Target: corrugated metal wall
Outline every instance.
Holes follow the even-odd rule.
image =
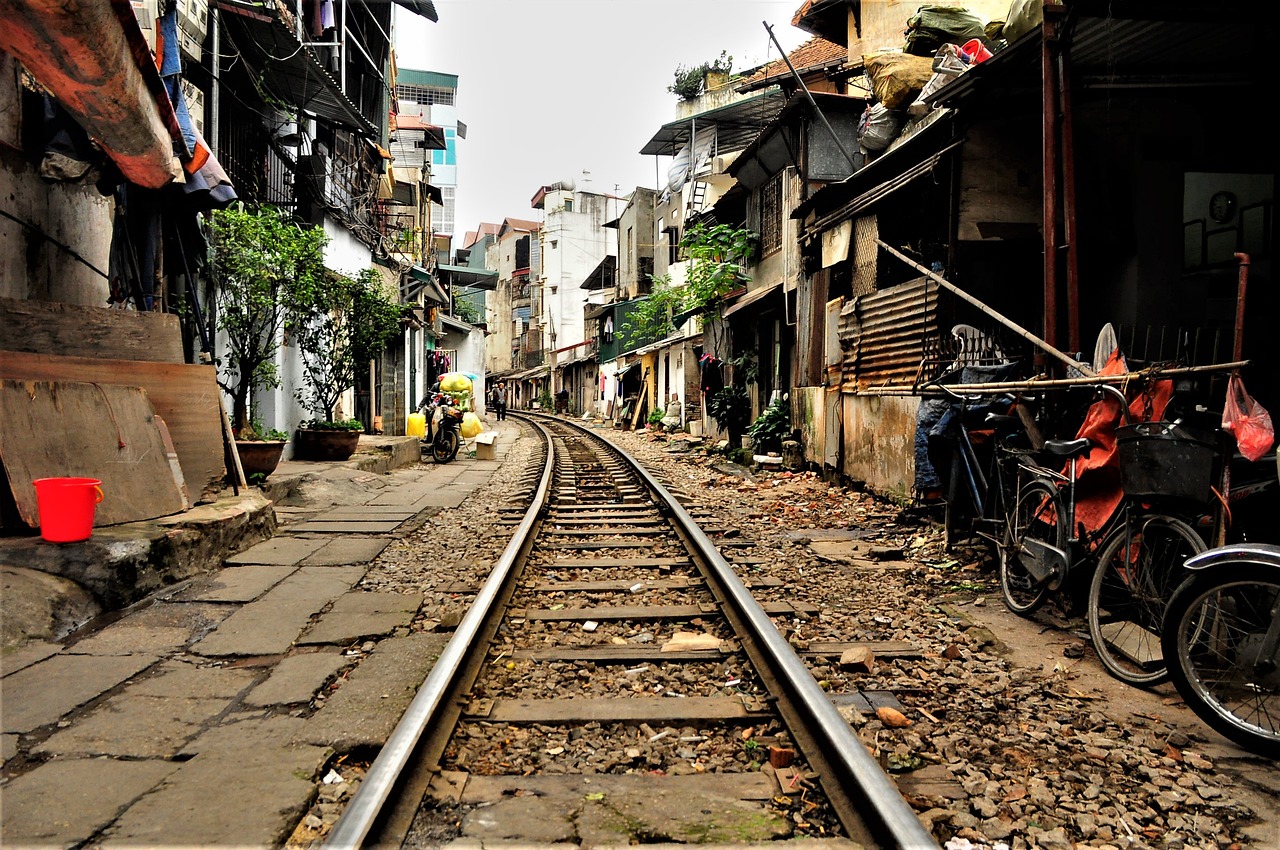
[[[840,313],[839,339],[842,352],[842,389],[848,393],[882,386],[909,386],[915,381],[924,357],[924,339],[937,333],[939,288],[936,282],[924,277],[897,286],[854,298]]]

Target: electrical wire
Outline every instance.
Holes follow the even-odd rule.
[[[24,220],[0,208],[0,215],[37,233],[44,239],[64,251],[74,259],[81,263],[105,279],[110,280],[109,275],[97,267],[69,246],[51,236],[40,227]]]

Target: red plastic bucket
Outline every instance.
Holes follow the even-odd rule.
[[[91,537],[96,505],[104,499],[100,480],[89,478],[44,478],[33,481],[36,491],[42,538],[47,541],[61,543],[87,540]]]
[[[960,48],[961,52],[967,56],[972,64],[977,64],[986,61],[992,57],[992,53],[986,47],[980,39],[975,38],[968,41]]]

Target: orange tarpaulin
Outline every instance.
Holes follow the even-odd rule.
[[[178,124],[128,0],[89,0],[73,4],[58,0],[0,0],[0,47],[15,56],[102,147],[131,182],[150,188],[163,187],[182,173],[173,152],[173,140]]]
[[[1093,445],[1089,453],[1077,461],[1076,509],[1075,520],[1090,536],[1101,529],[1114,513],[1124,496],[1116,450],[1116,428],[1123,424],[1119,401],[1114,395],[1108,394],[1091,405],[1076,437],[1089,439]],[[1154,382],[1129,401],[1129,422],[1160,420],[1172,393],[1173,380],[1166,378]],[[1099,374],[1104,375],[1122,374],[1128,371],[1123,357],[1117,349]],[[1062,473],[1069,473],[1069,465]]]

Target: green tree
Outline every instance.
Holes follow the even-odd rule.
[[[633,348],[648,342],[663,339],[674,331],[672,320],[673,312],[678,311],[683,298],[681,291],[672,287],[669,275],[651,276],[652,290],[647,297],[637,302],[620,324],[618,336],[624,348]]]
[[[215,285],[214,328],[222,334],[226,352],[215,360],[219,385],[232,397],[232,420],[237,431],[248,428],[254,393],[280,385],[275,359],[285,333],[291,332],[314,313],[312,305],[320,289],[323,270],[323,249],[328,239],[321,228],[302,228],[283,211],[267,206],[253,208],[237,205],[212,213],[209,220],[213,237],[212,268]]]
[[[302,353],[304,386],[295,395],[319,422],[333,422],[333,413],[342,394],[355,386],[358,372],[381,353],[389,341],[400,332],[400,321],[406,310],[383,292],[380,275],[375,269],[364,269],[355,279],[332,273],[317,300],[317,315],[298,330],[298,344]]]

